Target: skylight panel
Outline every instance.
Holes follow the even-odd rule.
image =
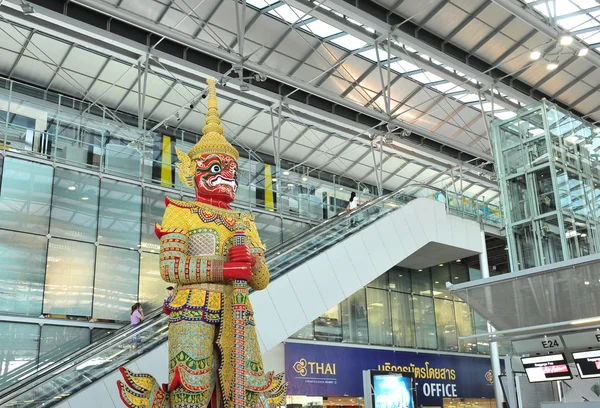
[[[374,47],[373,49],[368,50],[360,53],[358,54],[372,61],[377,62],[377,52]],[[388,54],[386,51],[380,49],[378,50],[379,54],[379,60],[381,61],[385,61],[389,59]],[[393,54],[391,58],[394,58]]]
[[[431,87],[443,93],[451,93],[464,91],[464,88],[462,88],[452,83],[448,82],[444,83],[438,84],[434,85]]]
[[[406,51],[407,50],[409,52],[413,53],[417,53],[417,50],[411,47],[405,45],[404,47]]]
[[[342,47],[351,51],[364,47],[367,43],[353,36],[348,34],[331,40],[334,43]]]
[[[407,72],[410,72],[419,70],[419,67],[403,60],[399,60],[390,64],[390,68],[395,71],[399,73],[403,74]]]
[[[355,25],[362,26],[362,23],[359,22],[350,18],[346,18],[347,21]]]
[[[246,3],[251,5],[259,9],[262,9],[271,5],[279,1],[280,0],[246,0]]]
[[[282,5],[268,12],[268,13],[286,21],[287,22],[292,24],[297,22],[302,17],[301,22],[311,17],[311,16],[295,8],[291,7],[287,5]]]
[[[574,4],[570,1],[566,0],[561,0],[556,3],[556,16],[559,16],[567,14],[574,13],[580,11],[580,8]],[[534,6],[534,10],[535,9],[544,15],[548,17],[549,16],[548,11],[554,15],[554,1],[549,1],[546,3],[542,3]]]
[[[324,38],[341,32],[342,31],[326,23],[319,20],[317,20],[309,23],[302,27],[318,36]]]
[[[566,29],[570,31],[576,31],[598,26],[599,24],[598,22],[592,19],[589,15],[585,14],[580,14],[582,15],[577,15],[569,17],[559,20],[559,24]]]
[[[594,32],[592,33],[587,33],[579,35],[577,35],[577,37],[588,44],[593,44],[600,43],[600,32]]]
[[[593,7],[597,7],[598,5],[597,1],[595,0],[571,0],[571,2],[575,4],[580,8],[585,10]]]
[[[471,103],[479,101],[479,96],[475,94],[470,93],[456,98],[458,100],[464,103]]]
[[[500,119],[503,120],[507,120],[515,117],[516,116],[517,116],[515,112],[507,111],[503,112],[501,112],[495,113],[495,116]]]
[[[434,74],[427,72],[420,72],[422,73],[418,73],[411,75],[409,75],[409,77],[415,80],[424,84],[427,84],[435,82],[443,81],[443,78],[440,77]]]

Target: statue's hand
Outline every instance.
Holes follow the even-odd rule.
[[[249,262],[230,262],[232,261],[223,263],[223,279],[228,280],[238,279],[248,281],[251,279],[252,269]]]
[[[229,261],[234,262],[240,262],[249,263],[252,268],[256,264],[256,260],[250,251],[247,245],[239,245],[233,247],[229,249],[228,253],[228,257]]]

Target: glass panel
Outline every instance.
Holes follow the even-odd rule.
[[[450,281],[450,267],[448,263],[444,264],[441,264],[441,266],[438,265],[431,268],[432,277],[433,283],[433,296],[440,297],[449,298],[450,294],[449,290],[446,287],[446,283]]]
[[[162,280],[159,269],[159,254],[154,254],[145,252],[140,255],[141,262],[140,267],[140,276],[139,301],[148,312],[162,306],[163,304],[163,300],[167,298],[167,294],[166,287],[171,286],[170,284]]]
[[[40,316],[42,309],[42,301],[44,286],[44,276],[46,261],[47,237],[0,230],[0,257],[2,264],[0,271],[0,312]]]
[[[301,233],[306,231],[311,228],[310,224],[285,219],[282,219],[283,229],[283,240],[284,242]]]
[[[342,321],[344,342],[365,344],[369,343],[367,319],[366,296],[363,288],[342,302]]]
[[[475,312],[473,313],[474,319],[475,333],[478,334],[484,333],[488,333],[488,329],[487,322],[485,319]],[[489,342],[484,339],[478,339],[477,348],[478,352],[482,354],[489,354]]]
[[[455,302],[454,305],[455,308],[456,324],[458,331],[458,337],[469,336],[474,334],[474,322],[470,307],[466,304],[462,302]],[[459,340],[459,352],[468,352],[473,353],[477,351],[477,346],[476,339],[471,340]]]
[[[0,227],[9,229],[46,235],[48,233],[52,184],[53,167],[8,157],[4,161],[2,172],[2,184],[0,190]]]
[[[268,248],[272,248],[280,244],[282,239],[282,227],[281,218],[267,214],[255,213],[255,221],[262,243]]]
[[[382,289],[386,289],[386,291],[389,287],[388,279],[388,275],[389,274],[385,273],[384,274],[380,276],[376,279],[369,283],[367,286],[373,288]]]
[[[94,328],[91,332],[91,339],[92,343],[96,342],[109,335],[113,333],[116,330],[110,329],[102,329]]]
[[[407,294],[392,292],[390,296],[391,298],[391,308],[394,346],[402,347],[415,347],[415,332],[413,304],[411,296]]]
[[[94,273],[95,256],[96,248],[94,244],[78,242],[52,238],[49,243],[46,273],[43,314],[52,314],[90,317],[91,313]]]
[[[367,291],[367,300],[369,339],[369,344],[392,345],[393,343],[391,321],[390,308],[388,294],[387,290],[369,289]]]
[[[458,343],[454,313],[453,302],[451,301],[439,299],[435,299],[435,316],[440,350],[454,351],[458,351]]]
[[[99,245],[96,260],[96,270],[94,286],[93,317],[97,319],[103,319],[121,321],[129,321],[132,306],[137,300],[138,285],[139,253],[136,251],[100,246]]]
[[[430,269],[424,269],[420,270],[411,270],[412,292],[420,295],[427,295],[431,296],[432,293],[431,288],[431,274]]]
[[[141,249],[147,251],[155,251],[157,254],[159,250],[159,241],[155,234],[155,223],[161,224],[163,215],[165,211],[165,195],[172,199],[180,200],[182,198],[178,195],[170,192],[166,194],[164,191],[144,188],[143,193],[143,210],[142,217],[143,217],[142,228]]]
[[[40,325],[35,324],[13,323],[0,322],[0,342],[2,349],[2,353],[0,353],[0,384],[4,383],[2,379],[9,373],[28,363],[37,361],[38,353]]]
[[[39,358],[40,362],[43,360],[65,355],[65,353],[71,353],[81,349],[90,344],[91,329],[84,327],[71,327],[48,325],[44,325],[41,330],[40,347],[40,354]]]
[[[310,339],[310,340],[314,339],[314,335],[313,337],[314,332],[313,323],[310,323],[304,327],[299,331],[292,336],[291,335],[292,338],[301,339]]]
[[[57,168],[55,174],[53,188],[50,234],[54,236],[91,242],[95,242],[97,235],[98,213],[99,179],[94,176],[74,171]]]
[[[418,348],[437,349],[438,345],[436,335],[436,327],[435,316],[433,306],[433,299],[428,297],[418,296],[414,296],[413,298],[416,344]]]
[[[341,309],[339,305],[337,305],[325,313],[314,321],[314,339],[316,340],[334,342],[341,342],[342,340]]]
[[[404,292],[409,293],[411,292],[410,270],[408,269],[397,266],[394,266],[389,272],[389,286],[391,290]]]
[[[106,179],[103,179],[101,185],[101,193],[100,202],[98,243],[129,248],[137,248],[140,240],[141,216],[141,187],[123,182]]]

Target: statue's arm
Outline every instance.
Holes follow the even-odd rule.
[[[264,253],[265,248],[261,241],[255,225],[253,221],[250,226],[249,236],[251,244],[250,245],[250,250],[256,261],[256,262],[252,268],[252,273],[251,278],[248,283],[253,290],[262,290],[266,288],[270,281],[270,273],[265,260]]]
[[[163,225],[155,225],[155,232],[160,241],[160,272],[162,279],[168,282],[185,284],[198,283],[218,283],[233,279],[241,279],[248,280],[250,276],[250,266],[244,263],[219,260],[212,257],[194,256],[188,255],[189,229],[186,221],[187,209],[182,209],[172,205],[168,205],[163,220]]]
[[[217,260],[199,256],[191,256],[187,255],[188,249],[188,231],[175,229],[165,230],[163,226],[158,234],[161,234],[160,239],[160,271],[162,279],[168,282],[189,284],[192,283],[202,283],[211,282],[215,283],[224,281],[223,271],[225,262],[222,260]]]

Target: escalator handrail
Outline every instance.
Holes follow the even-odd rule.
[[[144,325],[134,326],[128,326],[126,330],[117,335],[110,335],[106,341],[97,343],[93,343],[80,351],[76,353],[78,356],[69,355],[58,362],[41,371],[38,375],[32,378],[26,378],[24,382],[18,382],[4,389],[0,395],[0,405],[14,398],[12,394],[20,395],[29,386],[33,384],[38,385],[48,380],[48,377],[53,377],[71,367],[81,363],[80,358],[84,356],[83,362],[89,357],[98,354],[129,337],[131,331],[135,330],[137,333],[141,333],[161,323],[167,317],[161,313],[157,313],[150,318],[145,318]],[[92,346],[93,350],[88,349]]]
[[[286,245],[280,245],[272,250],[265,253],[265,257],[269,260],[273,260],[285,255],[296,250],[304,240],[306,236],[318,236],[330,230],[332,226],[347,221],[356,215],[376,206],[381,203],[404,193],[405,190],[414,187],[422,187],[437,191],[445,196],[445,192],[441,189],[421,184],[416,183],[401,188],[391,193],[379,197],[351,211],[347,211],[340,215],[332,218],[322,223],[317,226],[299,234],[284,244]]]
[[[4,390],[0,396],[0,403],[5,403],[8,396],[11,401],[14,397],[9,394],[15,394],[17,390],[19,395],[26,391],[27,386],[35,383],[38,385],[47,381],[51,378],[71,367],[80,364],[80,361],[74,362],[84,354],[93,354],[88,352],[93,349],[95,355],[113,346],[129,336],[133,330],[140,333],[166,320],[166,316],[162,315],[162,307],[152,312],[152,318],[148,318],[140,325],[134,327],[130,326],[117,330],[123,332],[111,334],[109,339],[98,343],[93,343],[76,353],[76,356],[70,355],[65,358],[58,364],[50,365],[35,377],[24,383],[19,383]],[[437,191],[444,194],[442,190],[425,185],[413,184],[397,190],[387,195],[377,198],[358,208],[331,219],[294,237],[290,241],[303,241],[300,236],[304,237],[308,235],[312,237],[316,234],[321,234],[331,229],[331,226],[346,221],[360,213],[374,207],[384,201],[395,197],[401,194],[408,188],[420,186]],[[286,248],[289,241],[284,244],[279,245],[271,250],[265,253],[268,261],[272,259],[272,254],[275,254],[275,258],[296,249],[300,244],[296,242],[292,244],[290,249]],[[284,247],[287,249],[277,252],[280,247]],[[282,274],[275,275],[275,279]]]

